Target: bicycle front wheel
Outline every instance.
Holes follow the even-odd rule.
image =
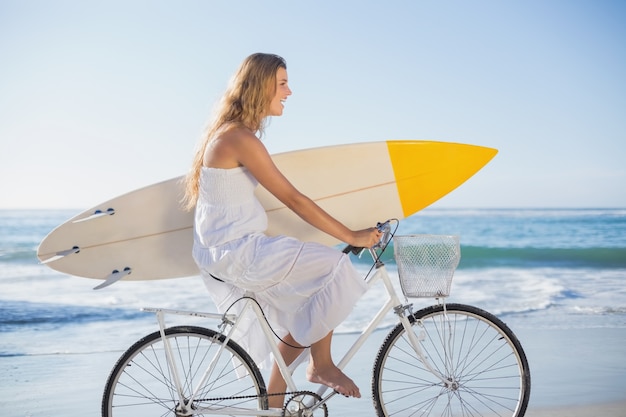
[[[180,326],[166,329],[165,334],[170,346],[182,392],[182,402],[186,403],[195,415],[204,415],[201,410],[220,411],[229,416],[228,408],[236,410],[249,409],[256,410],[268,408],[265,383],[257,366],[246,352],[231,339],[224,346],[225,336],[213,330],[192,326]],[[102,417],[145,416],[176,416],[181,407],[181,401],[173,371],[169,366],[161,333],[157,331],[138,341],[125,352],[114,367],[106,383],[102,403]],[[212,370],[203,381],[207,369]],[[197,395],[189,401],[194,391]]]
[[[506,324],[492,314],[475,307],[458,304],[447,304],[445,310],[442,305],[427,307],[409,317],[414,332],[420,341],[420,346],[428,363],[442,376],[443,380],[428,370],[411,345],[405,329],[400,323],[389,333],[378,354],[373,371],[372,389],[374,404],[379,417],[402,416],[477,416],[520,417],[525,414],[530,394],[530,375],[528,363],[520,342]]]

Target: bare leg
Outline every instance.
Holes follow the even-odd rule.
[[[331,356],[331,349],[332,331],[327,336],[315,343],[311,347],[311,360],[306,372],[307,378],[310,382],[322,384],[331,388],[343,395],[359,398],[361,397],[359,389],[354,382],[341,371],[334,363]]]
[[[311,346],[311,360],[305,374],[310,382],[326,385],[343,395],[360,398],[361,396],[359,389],[353,381],[348,377],[334,364],[331,354],[332,331],[322,339]],[[268,393],[276,393],[285,392],[286,388],[286,384],[275,361],[272,370],[268,386]],[[279,345],[279,349],[287,365],[290,365],[300,354],[303,350],[293,348],[281,342]],[[271,408],[282,408],[284,404],[284,396],[269,396],[268,403]],[[294,346],[300,346],[289,333],[283,340],[288,343]]]
[[[277,364],[274,362],[269,381],[268,388],[268,393],[281,393],[286,391],[286,383],[282,376]],[[289,365],[302,353],[302,349],[293,348],[281,342],[279,344],[279,349],[287,365]],[[279,395],[275,396],[270,396],[268,400],[269,406],[273,408],[282,408],[284,404],[284,395]],[[289,333],[283,340],[293,346],[300,346]]]

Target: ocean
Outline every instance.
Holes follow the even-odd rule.
[[[455,234],[460,235],[462,258],[454,277],[449,301],[474,305],[498,315],[513,329],[565,329],[626,328],[626,209],[439,209],[431,208],[400,222],[398,234]],[[73,210],[2,210],[0,214],[0,358],[35,355],[73,354],[122,351],[141,336],[156,330],[154,316],[140,311],[141,307],[161,307],[214,312],[214,307],[199,277],[143,282],[119,282],[108,288],[96,291],[92,289],[99,281],[65,275],[38,263],[36,252],[38,244],[52,229],[77,213]],[[374,287],[365,295],[345,322],[337,330],[338,334],[360,331],[378,309],[382,288]],[[353,259],[359,270],[366,272],[370,267],[365,256]],[[390,273],[397,274],[392,257],[387,256]],[[428,305],[432,300],[413,300],[417,308]],[[391,326],[395,320],[391,314],[381,327]]]

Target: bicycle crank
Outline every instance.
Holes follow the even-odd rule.
[[[321,397],[317,394],[309,391],[301,391],[296,394],[287,400],[283,409],[282,417],[328,417],[328,410],[327,405],[323,402]]]

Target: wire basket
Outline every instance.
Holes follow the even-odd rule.
[[[454,272],[460,261],[460,249],[459,236],[449,235],[406,235],[394,237],[394,254],[397,264],[401,287],[405,296],[409,298],[434,298],[448,297]]]

